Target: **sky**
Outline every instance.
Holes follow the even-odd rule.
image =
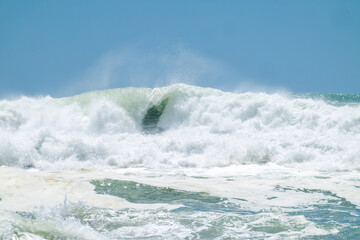
[[[37,0],[22,1],[18,0],[0,0],[0,96],[17,95],[48,95],[59,97],[99,89],[126,87],[158,87],[180,82],[230,91],[270,91],[283,90],[299,93],[360,93],[360,0],[304,0],[300,1],[284,0],[224,0],[220,1],[204,0],[191,1],[157,0],[150,1],[86,0],[65,0],[59,1]]]

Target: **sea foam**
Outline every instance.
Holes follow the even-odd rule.
[[[34,98],[24,97],[13,100],[4,99],[0,101],[0,164],[25,168],[52,169],[75,169],[100,166],[104,168],[145,167],[154,168],[191,167],[208,168],[247,164],[274,164],[298,168],[311,168],[321,170],[342,170],[358,168],[360,161],[360,150],[358,146],[360,139],[360,101],[353,95],[350,103],[337,95],[310,95],[251,93],[232,93],[182,84],[176,84],[167,87],[157,88],[134,88],[114,89],[90,92],[66,98],[38,97]],[[166,106],[162,109],[156,124],[161,131],[151,132],[144,131],[144,118],[149,109],[160,104],[166,99]]]

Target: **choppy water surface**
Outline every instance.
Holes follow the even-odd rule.
[[[48,97],[8,99],[0,100],[0,223],[0,238],[6,239],[238,239],[360,239],[360,100],[358,95],[330,94],[301,94],[229,93],[187,85],[178,84],[156,89],[134,88],[104,90],[58,99]]]

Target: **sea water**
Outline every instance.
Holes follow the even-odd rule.
[[[0,239],[360,239],[360,95],[332,94],[248,93],[234,93],[180,84],[159,88],[130,88],[96,91],[66,98],[38,97],[24,97],[0,100]]]

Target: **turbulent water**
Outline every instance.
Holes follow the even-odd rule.
[[[330,94],[297,94],[233,93],[181,84],[160,88],[128,88],[97,91],[64,98],[40,97],[32,98],[0,99],[0,239],[360,239],[360,95]]]

